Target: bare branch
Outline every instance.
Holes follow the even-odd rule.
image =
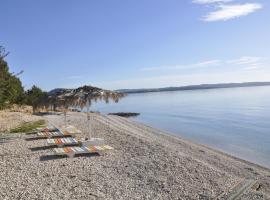
[[[6,52],[5,48],[2,46],[0,46],[0,60],[3,60],[7,55],[8,57],[9,52]]]

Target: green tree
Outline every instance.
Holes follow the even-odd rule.
[[[22,86],[22,84],[20,80],[17,76],[12,73],[9,72],[9,68],[7,63],[4,59],[8,54],[3,47],[0,46],[0,109],[4,108],[9,105],[15,103],[19,104],[23,103],[24,99],[24,90]]]
[[[8,54],[2,46],[0,46],[0,109],[2,109],[10,105],[15,104],[27,104],[33,106],[34,111],[41,100],[47,96],[47,93],[41,90],[41,89],[34,85],[31,89],[24,92],[24,89],[20,80],[17,76],[23,72],[21,72],[18,74],[10,73],[9,70],[8,64],[5,60],[5,58]]]
[[[27,90],[25,94],[26,98],[26,104],[32,106],[33,106],[33,110],[35,111],[40,101],[46,97],[47,96],[47,92],[42,91],[40,88],[34,85],[31,89]]]

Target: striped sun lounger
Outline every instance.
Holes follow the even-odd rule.
[[[47,143],[50,145],[56,145],[62,147],[60,146],[69,145],[78,145],[79,143],[80,142],[76,139],[71,137],[69,137],[65,138],[51,139],[47,139]]]
[[[64,130],[67,131],[71,133],[75,133],[82,132],[78,130],[78,129],[71,125],[69,125],[65,127],[60,127],[59,131],[60,130]]]
[[[37,135],[39,137],[45,137],[49,138],[56,137],[71,137],[77,133],[73,133],[66,131],[54,131],[52,132],[38,132]]]
[[[52,126],[46,126],[48,127],[36,128],[36,131],[41,132],[47,132],[58,131],[58,129],[56,127]]]
[[[64,138],[52,139],[47,139],[48,146],[49,145],[56,145],[60,147],[65,146],[77,145],[84,146],[99,146],[104,145],[104,139],[100,138],[93,138],[86,140],[83,138],[76,138],[76,139],[72,137],[68,137]]]
[[[49,138],[56,137],[72,137],[74,135],[81,133],[81,131],[72,126],[67,126],[67,127],[59,129],[60,130],[54,131],[48,131],[38,132],[37,135],[39,137],[45,137]]]
[[[101,153],[105,151],[111,150],[114,149],[110,146],[106,145],[101,145],[103,146],[91,146],[73,147],[55,148],[54,151],[55,154],[58,155],[66,155],[71,158],[75,156],[77,154],[88,154],[97,153]]]

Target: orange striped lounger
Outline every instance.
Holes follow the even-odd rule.
[[[90,139],[80,138],[66,137],[66,138],[48,139],[47,140],[48,145],[56,145],[60,147],[64,146],[68,146],[72,145],[72,146],[76,145],[85,146],[100,146],[105,145],[104,140],[103,138],[92,138]]]
[[[106,145],[101,145],[103,146],[91,146],[73,147],[55,148],[54,151],[55,154],[58,155],[66,155],[71,158],[75,156],[77,154],[86,154],[97,153],[101,153],[105,151],[111,150],[114,149],[110,146]]]
[[[40,137],[45,137],[49,138],[54,137],[63,137],[72,136],[76,134],[81,133],[81,131],[77,129],[73,126],[69,126],[71,125],[68,126],[64,128],[60,128],[60,129],[55,128],[55,130],[51,131],[51,129],[47,129],[49,128],[42,130],[44,131],[40,131],[36,134]]]

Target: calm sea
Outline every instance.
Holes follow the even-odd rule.
[[[270,86],[265,87],[232,88],[226,89],[198,90],[190,91],[162,92],[138,94],[131,94],[121,100],[118,104],[112,103],[107,104],[103,103],[97,103],[92,106],[91,110],[97,110],[103,113],[116,112],[138,112],[142,115],[132,119],[163,130],[173,134],[199,143],[204,144],[236,156],[265,166],[270,167]]]

